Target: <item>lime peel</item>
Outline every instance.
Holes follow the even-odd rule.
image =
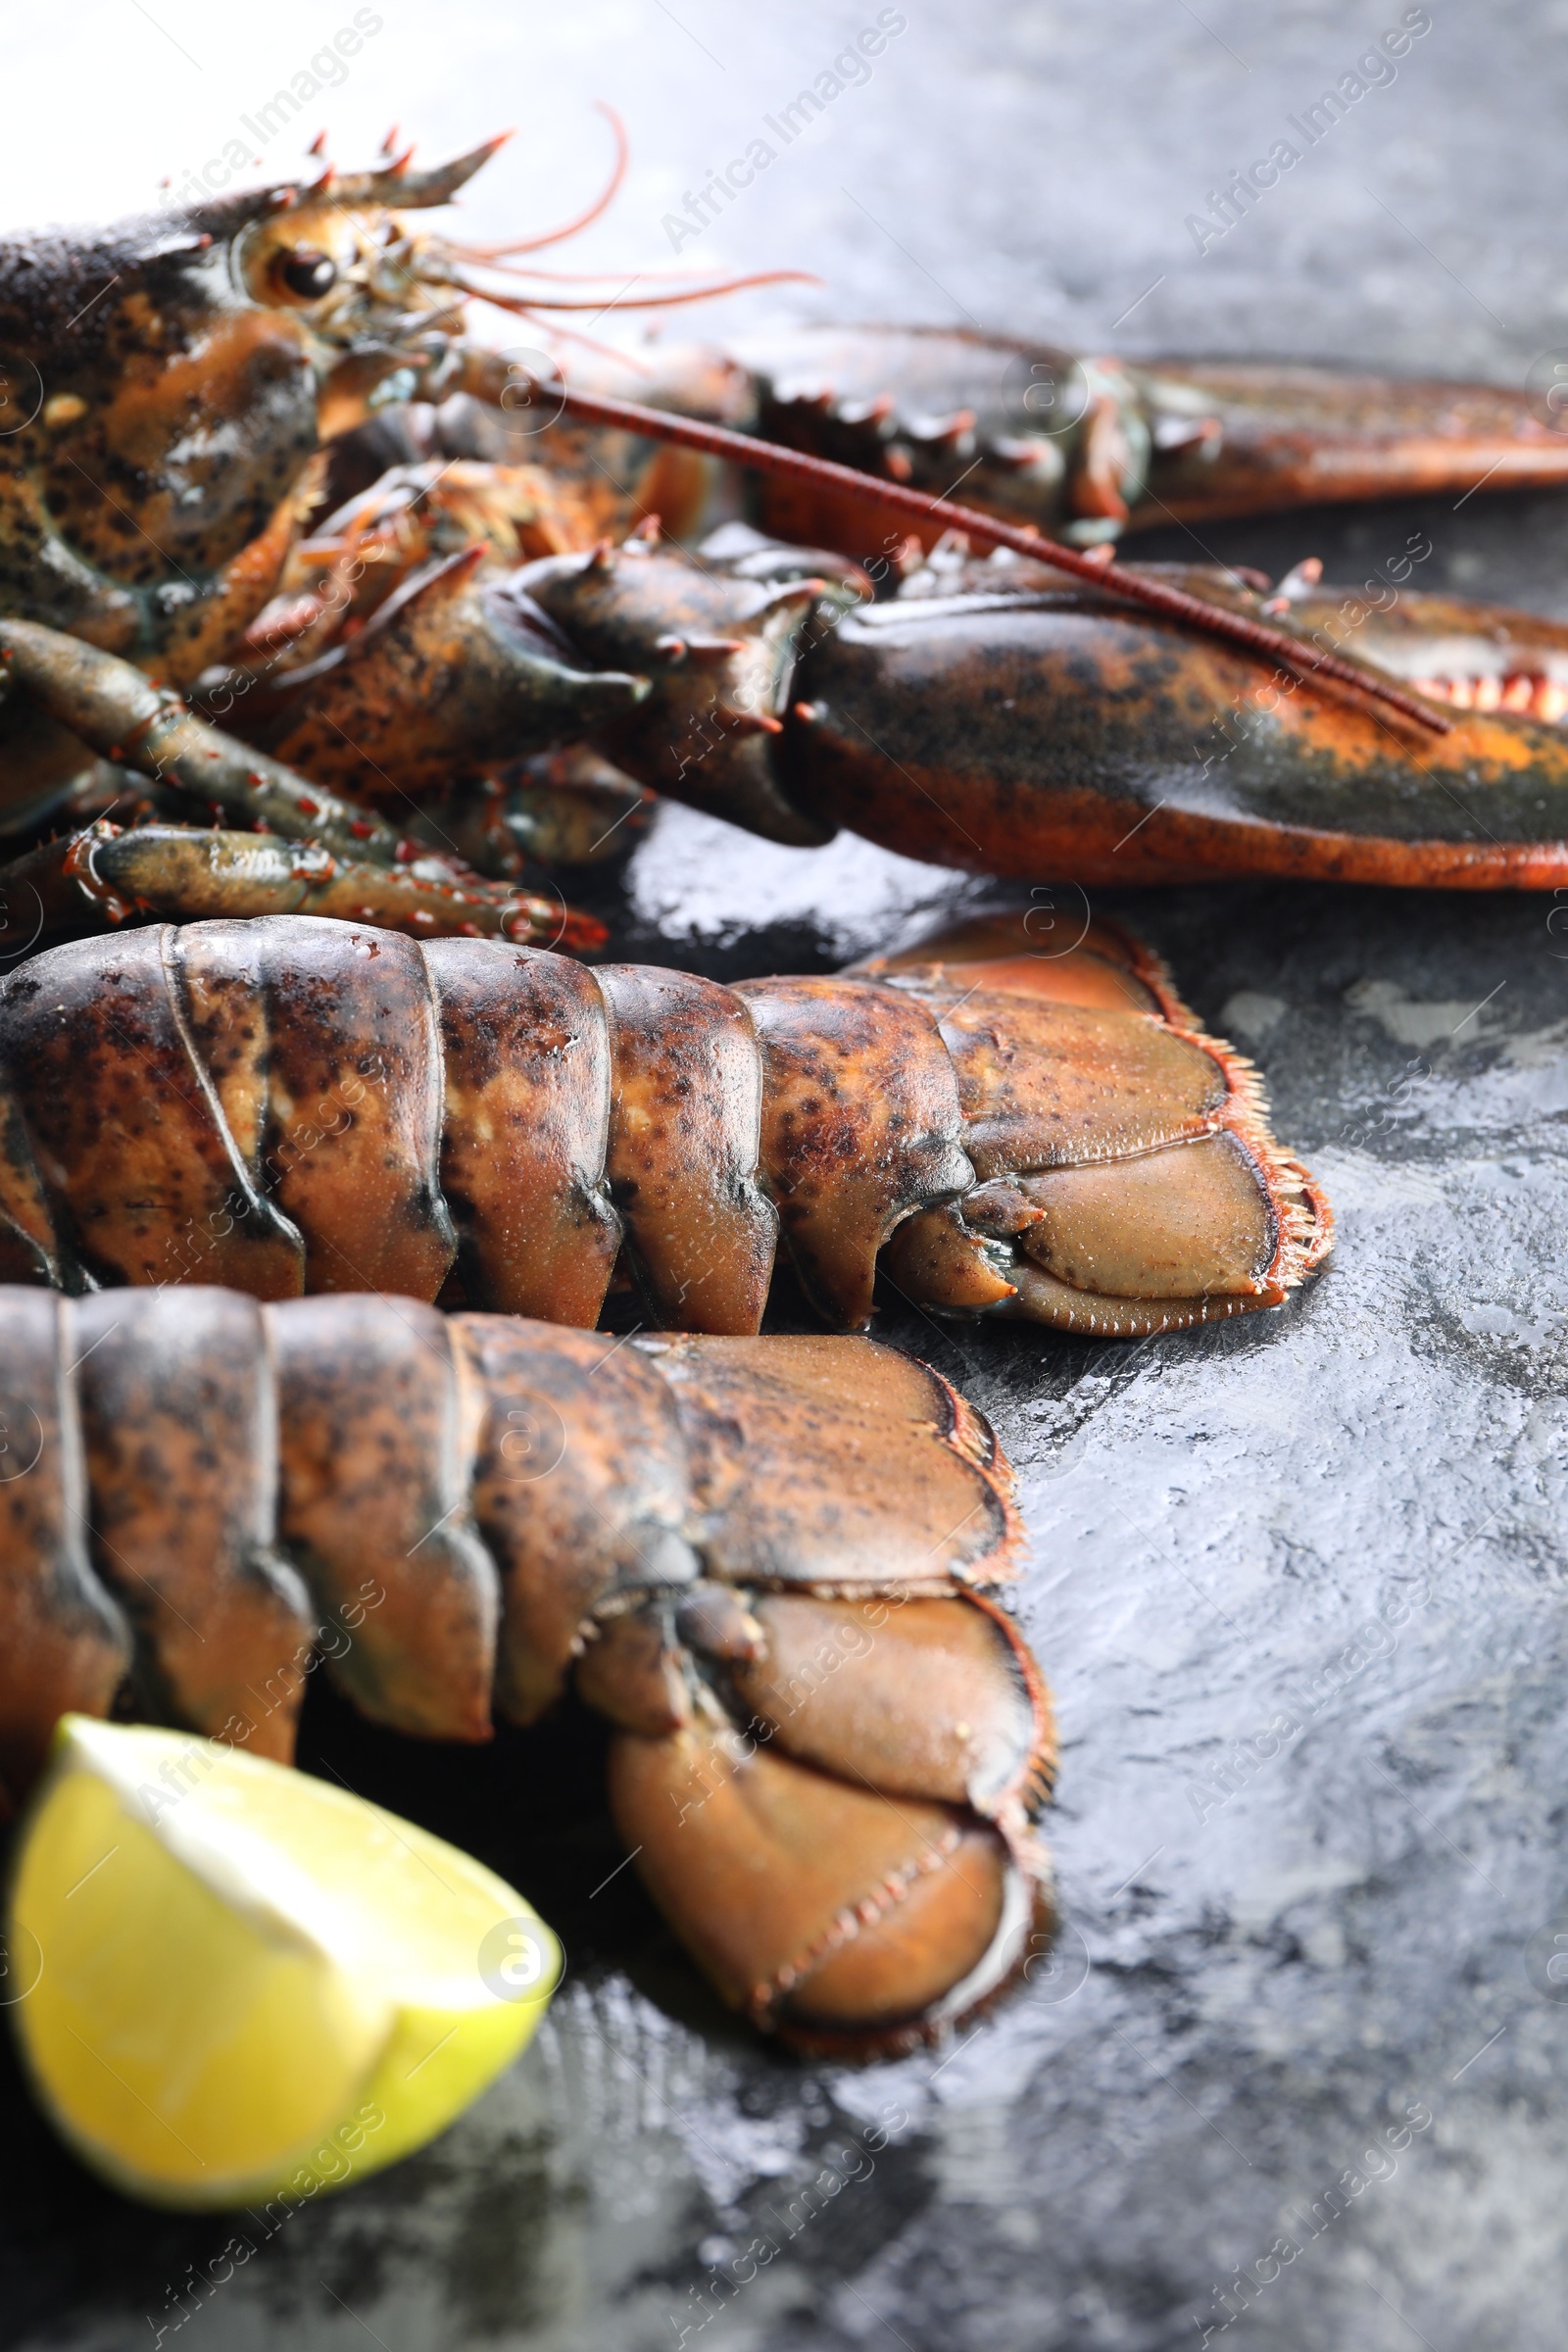
[[[7,1926],[14,1947],[30,1936],[43,1958],[36,1984],[14,2010],[23,2055],[41,2104],[81,2158],[126,2192],[158,2204],[197,2208],[304,2197],[393,2162],[443,2130],[527,2044],[561,1974],[560,1944],[517,1892],[466,1855],[343,1789],[190,1735],[65,1717],[17,1848]],[[492,1965],[497,1949],[527,1956]]]

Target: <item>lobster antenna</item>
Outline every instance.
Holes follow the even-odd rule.
[[[539,315],[519,305],[514,315],[525,319],[555,339],[573,342],[632,372],[652,379],[657,371],[633,352],[625,351],[576,329],[566,327],[553,318]]]
[[[864,474],[835,462],[787,449],[721,426],[699,423],[630,402],[571,391],[559,382],[548,388],[566,416],[680,445],[757,470],[838,488],[901,514],[961,531],[985,552],[1000,547],[1065,572],[1276,663],[1309,685],[1338,690],[1341,699],[1379,704],[1438,736],[1451,732],[1451,722],[1409,695],[1331,654],[1311,655],[1299,639],[1164,582],[999,521],[961,504]]]
[[[431,271],[426,282],[451,285],[467,296],[527,317],[534,309],[564,313],[585,312],[601,316],[612,310],[637,311],[678,307],[760,286],[785,282],[820,283],[811,273],[788,270],[756,272],[710,284],[640,296],[624,293],[607,298],[564,298],[541,293],[525,299],[510,291],[487,289],[465,271],[444,268]]]
[[[510,264],[494,263],[484,265],[499,273],[529,281],[553,283],[601,283],[615,277],[625,275],[623,271],[606,269],[565,272],[537,267],[514,269]],[[637,273],[636,282],[656,281],[662,283],[702,278],[702,271],[694,270],[665,270],[661,268],[644,270]],[[471,260],[475,249],[454,243],[445,243],[443,249],[465,262]],[[814,273],[797,273],[815,283],[822,282]]]
[[[567,239],[596,221],[612,204],[623,181],[629,159],[629,141],[619,115],[604,101],[595,101],[596,105],[612,125],[616,151],[610,178],[598,198],[583,212],[564,225],[526,241],[467,249],[474,259],[489,261],[533,252]]]

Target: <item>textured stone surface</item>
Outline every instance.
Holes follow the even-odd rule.
[[[1285,1136],[1330,1182],[1343,1237],[1331,1273],[1284,1315],[1129,1348],[885,1318],[990,1410],[1018,1468],[1036,1550],[1023,1612],[1057,1692],[1065,1752],[1053,1838],[1066,1924],[1056,1965],[957,2050],[858,2075],[795,2068],[718,2017],[639,1898],[593,1801],[598,1735],[579,1721],[478,1760],[416,1756],[317,1708],[314,1757],[512,1869],[564,1930],[575,1972],[539,2042],[506,2082],[427,2155],[279,2227],[148,2218],[81,2181],[10,2087],[4,2094],[0,2342],[122,2352],[168,2331],[193,2347],[516,2347],[739,2352],[1155,2352],[1200,2340],[1238,2265],[1261,2282],[1225,2339],[1301,2352],[1503,2352],[1555,2339],[1568,2277],[1560,2220],[1568,2022],[1550,1937],[1568,1932],[1563,1512],[1568,1316],[1568,931],[1545,903],[1254,888],[1106,899],[1162,946],[1204,1016],[1257,1055]],[[1354,61],[1384,20],[1337,0],[1275,19],[1230,0],[1192,10],[971,2],[959,12],[915,11],[877,72],[681,261],[804,261],[824,273],[823,313],[978,318],[1091,342],[1335,356],[1517,377],[1568,330],[1561,257],[1563,7],[1433,7],[1433,29],[1255,214],[1200,260],[1182,217]],[[482,128],[452,63],[526,74],[540,119],[530,219],[564,210],[568,141],[590,92],[627,100],[640,162],[597,252],[659,255],[658,218],[876,14],[644,2],[503,32],[453,7],[424,134]],[[818,855],[776,852],[675,810],[637,857],[616,946],[725,975],[830,966],[973,889],[848,841]],[[1209,546],[1275,570],[1313,551],[1349,578],[1420,524],[1446,585],[1568,612],[1568,500],[1480,500],[1215,528]]]

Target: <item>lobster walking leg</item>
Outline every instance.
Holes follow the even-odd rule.
[[[1320,1193],[1270,1138],[1254,1074],[1227,1046],[1203,1036],[1155,959],[1104,929],[1071,958],[1040,958],[1020,922],[853,976],[717,983],[628,966],[592,973],[566,959],[491,941],[416,942],[313,917],[271,917],[158,929],[46,951],[0,985],[0,1244],[13,1276],[90,1286],[222,1278],[267,1298],[297,1291],[394,1288],[433,1299],[457,1264],[470,1304],[592,1325],[621,1253],[654,1324],[721,1334],[757,1331],[779,1245],[824,1317],[852,1329],[869,1318],[878,1264],[913,1298],[955,1313],[1001,1312],[1107,1336],[1135,1336],[1279,1305],[1327,1253],[1332,1224]]]
[[[263,836],[195,837],[168,828],[143,828],[118,839],[111,832],[45,847],[0,871],[0,884],[35,897],[40,914],[55,929],[81,929],[135,912],[264,912],[303,905],[429,936],[455,932],[595,945],[603,928],[548,900],[488,883],[456,858],[410,840],[367,808],[346,801],[206,723],[127,662],[35,623],[0,621],[0,679],[24,689],[89,748],[148,775],[202,807],[250,820]]]
[[[58,1714],[122,1707],[288,1760],[303,1684],[319,1662],[366,1714],[411,1737],[485,1740],[493,1716],[533,1722],[568,1685],[612,1719],[610,1802],[654,1896],[727,2000],[799,2045],[850,2053],[903,2048],[980,2007],[1016,1973],[1045,1915],[1044,1857],[1031,1824],[1050,1787],[1054,1749],[1049,1703],[1035,1660],[994,1596],[1019,1547],[1005,1465],[984,1421],[925,1367],[858,1340],[668,1341],[618,1347],[583,1333],[365,1296],[266,1306],[221,1291],[65,1301],[36,1291],[0,1289],[0,1413],[43,1440],[31,1470],[0,1490],[10,1533],[0,1582],[0,1768],[14,1799],[36,1772]]]
[[[149,824],[125,830],[102,819],[82,832],[43,844],[0,868],[0,956],[23,951],[38,942],[158,917],[191,920],[299,912],[371,923],[417,937],[487,936],[584,950],[603,944],[603,925],[549,896],[487,884],[478,876],[447,880],[410,866],[385,867],[340,858],[317,845],[259,834]]]
[[[309,839],[362,861],[390,865],[396,862],[401,840],[393,827],[306,784],[303,778],[192,716],[176,696],[155,686],[132,664],[51,629],[21,621],[0,621],[0,663],[8,688],[21,688],[100,756],[122,761],[191,797],[199,806],[222,808],[289,838]]]

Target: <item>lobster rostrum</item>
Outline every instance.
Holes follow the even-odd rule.
[[[614,1822],[668,1921],[728,2002],[801,2046],[853,2053],[907,2046],[988,2002],[1048,1939],[1044,1856],[1032,1826],[1054,1762],[1049,1700],[1035,1660],[997,1598],[1019,1550],[1006,1466],[984,1420],[924,1365],[860,1340],[607,1340],[515,1319],[439,1312],[401,1298],[321,1298],[269,1306],[220,1289],[66,1299],[35,1290],[0,1289],[0,1410],[9,1446],[0,1494],[0,1775],[14,1803],[36,1775],[61,1713],[135,1713],[288,1762],[307,1677],[319,1662],[360,1712],[414,1739],[484,1741],[494,1719],[532,1724],[571,1686],[612,1723],[608,1789]]]
[[[1332,1221],[1316,1185],[1273,1143],[1250,1066],[1197,1026],[1156,958],[1117,932],[1097,926],[1066,955],[1041,954],[1025,917],[999,917],[855,975],[716,983],[672,969],[601,966],[484,939],[429,942],[304,915],[158,926],[46,950],[0,984],[0,1277],[66,1287],[220,1282],[267,1300],[309,1291],[381,1290],[592,1328],[619,1271],[656,1326],[736,1336],[759,1330],[781,1249],[811,1304],[834,1326],[865,1325],[878,1267],[915,1302],[954,1314],[1007,1314],[1104,1337],[1139,1336],[1278,1305],[1327,1252]]]
[[[794,843],[825,839],[841,815],[904,851],[1002,872],[1141,879],[1250,870],[1361,879],[1555,886],[1567,871],[1564,747],[1551,721],[1561,646],[1486,608],[1430,610],[1398,580],[1396,629],[1371,630],[1297,596],[1297,574],[1267,603],[1240,576],[1107,565],[1038,535],[1063,512],[1075,527],[1372,490],[1560,478],[1568,441],[1528,400],[1233,369],[1128,369],[947,336],[819,337],[739,361],[712,352],[572,364],[570,383],[460,337],[462,299],[479,293],[540,322],[578,304],[556,280],[510,275],[541,242],[468,248],[412,225],[475,171],[490,148],[427,174],[392,158],[377,172],[274,187],[94,235],[21,240],[0,254],[0,345],[27,421],[0,441],[4,798],[18,841],[104,812],[162,822],[196,806],[270,836],[255,905],[330,905],[415,931],[561,937],[561,909],[518,904],[522,856],[565,839],[597,850],[639,806],[635,778]],[[613,541],[657,513],[679,538],[698,529],[715,457],[768,485],[763,517],[841,552],[686,553]],[[382,427],[416,394],[458,438],[457,456],[367,481],[323,520],[323,450],[416,453]],[[871,606],[857,555],[891,581],[909,548],[955,530],[1054,573],[1011,570]],[[97,913],[212,911],[177,856],[98,849],[76,860],[100,875]],[[583,770],[517,775],[520,759],[588,744],[625,774],[589,767],[605,822],[561,813]],[[138,711],[119,660],[187,691],[220,734],[170,704]],[[963,368],[1001,389],[914,428]],[[1492,712],[1475,696],[1510,631],[1521,649]],[[220,844],[208,858],[232,908],[246,882],[240,851]],[[928,494],[964,471],[990,514]],[[760,436],[830,446],[866,471]],[[353,811],[369,798],[399,816],[378,829]],[[333,860],[303,875],[288,840]],[[1002,433],[1014,395],[1028,423]]]

